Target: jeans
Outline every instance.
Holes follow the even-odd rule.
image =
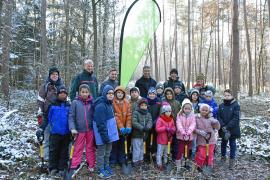
[[[44,160],[47,161],[49,160],[49,153],[50,149],[49,151],[50,139],[50,126],[49,123],[45,129],[44,134],[44,145],[43,143],[44,151]]]
[[[144,152],[144,148],[143,139],[139,138],[133,138],[132,141],[133,150],[132,157],[132,161],[135,162],[141,161],[143,160]]]
[[[109,166],[109,160],[112,147],[112,143],[107,143],[109,144],[97,145],[97,147],[96,166],[100,169],[104,169],[104,165]]]
[[[235,138],[231,138],[229,139],[230,153],[230,157],[231,159],[235,159],[236,155],[236,140]],[[221,154],[222,156],[226,156],[226,152],[228,141],[226,141],[223,139],[222,138],[221,147]]]

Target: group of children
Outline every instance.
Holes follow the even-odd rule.
[[[113,176],[115,174],[112,168],[113,165],[126,163],[126,158],[124,144],[127,139],[132,148],[132,162],[134,167],[140,167],[146,160],[144,155],[153,152],[156,156],[156,161],[157,169],[161,171],[163,170],[168,161],[168,154],[172,153],[172,158],[180,167],[185,153],[185,145],[188,145],[188,157],[194,159],[199,169],[206,165],[213,168],[214,152],[216,141],[215,131],[220,129],[220,124],[224,132],[227,124],[224,120],[220,122],[215,118],[224,116],[223,109],[218,109],[217,104],[214,100],[212,91],[206,91],[203,97],[197,89],[191,89],[188,95],[182,91],[180,85],[175,84],[174,89],[169,87],[164,90],[162,84],[158,83],[156,87],[151,87],[148,91],[147,99],[140,97],[140,90],[136,87],[131,88],[128,95],[123,87],[119,86],[115,89],[107,84],[103,89],[102,95],[94,101],[88,86],[84,84],[80,85],[79,90],[79,96],[70,104],[67,100],[68,93],[65,87],[59,87],[57,94],[57,101],[51,104],[49,108],[48,114],[40,127],[37,131],[37,136],[42,136],[47,125],[50,124],[51,131],[50,138],[50,146],[49,167],[50,173],[54,175],[58,173],[63,176],[68,167],[68,152],[70,140],[70,135],[72,135],[74,142],[74,152],[68,172],[72,173],[78,168],[81,162],[84,148],[89,172],[96,170],[99,177],[106,178]],[[223,158],[226,156],[226,141],[223,142]],[[228,105],[232,101],[233,97],[231,97],[226,101]],[[232,93],[228,89],[225,93]],[[208,143],[210,148],[205,148]],[[231,157],[235,158],[235,153]]]

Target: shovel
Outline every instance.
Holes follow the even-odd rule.
[[[39,149],[39,155],[41,159],[42,164],[41,165],[40,169],[40,173],[48,173],[48,169],[45,167],[44,160],[44,148],[43,146],[44,134],[40,137],[38,137]]]
[[[154,164],[152,151],[153,143],[153,133],[151,133],[150,138],[150,149],[149,147],[150,151],[150,163],[153,165]]]
[[[211,138],[211,134],[212,136],[211,132],[207,132],[206,138],[205,136],[204,138],[206,142],[206,164],[202,169],[204,174],[208,175],[211,173],[211,169],[210,171],[208,164],[209,154],[209,141]]]
[[[125,175],[130,175],[132,170],[132,167],[130,163],[128,163],[128,155],[127,140],[127,135],[124,136],[125,140],[124,143],[125,157],[125,163],[122,164],[122,173]]]
[[[166,173],[172,172],[170,171],[173,169],[171,155],[171,151],[170,153],[171,149],[171,142],[169,139],[167,147],[167,153],[168,161],[166,165],[166,169],[165,167]]]
[[[187,165],[188,155],[188,143],[190,140],[190,136],[186,135],[183,137],[184,139],[185,144],[184,149],[184,157],[185,161],[184,166],[188,171],[189,169],[190,171],[191,167]]]
[[[144,164],[142,165],[142,169],[145,171],[149,170],[148,169],[147,165],[146,164],[146,135],[144,132],[144,134],[143,137],[144,135],[143,142],[143,146],[144,160]]]

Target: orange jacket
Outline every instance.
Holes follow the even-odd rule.
[[[117,123],[118,129],[123,128],[129,127],[130,129],[132,126],[131,119],[131,115],[132,115],[130,103],[126,99],[126,94],[124,88],[123,88],[119,86],[115,88],[115,97],[113,101],[113,104],[115,116]],[[120,90],[124,93],[124,97],[123,100],[118,100],[116,97],[116,92]]]

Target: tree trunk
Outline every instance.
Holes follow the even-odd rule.
[[[201,15],[201,27],[200,32],[201,30],[200,34],[201,33],[200,37],[201,35],[200,40],[200,48],[199,52],[200,50],[199,59],[199,73],[202,73],[202,53],[203,37],[203,31],[204,25],[203,27],[204,19],[204,14],[203,16],[204,12],[204,0],[202,0]]]
[[[2,14],[3,4],[3,0],[1,0],[0,3],[0,42],[2,42],[2,32],[1,34],[3,26],[2,25]],[[0,70],[1,72],[1,68]]]
[[[65,30],[65,85],[68,86],[70,81],[69,75],[70,75],[69,69],[70,59],[69,60],[70,52],[70,36],[69,27],[70,29],[69,25],[70,19],[69,20],[70,10],[70,5],[69,7],[70,2],[69,0],[65,0],[64,3],[66,19]]]
[[[256,23],[254,30],[254,43],[255,41],[254,46],[255,46],[254,49],[254,64],[255,72],[254,70],[255,75],[254,73],[255,77],[254,75],[255,79],[255,87],[257,92],[258,86],[258,79],[257,64],[257,32],[258,22],[257,18],[258,19],[257,15],[258,11],[257,12],[258,4],[257,0],[256,1],[256,5],[255,20],[255,25]]]
[[[211,29],[213,28],[211,25],[210,36],[210,43],[209,48],[207,54],[206,62],[205,67],[205,83],[207,81],[208,67],[210,57],[210,53],[212,44],[212,34],[213,30]]]
[[[177,70],[179,70],[178,67],[178,49],[177,44],[178,46],[177,31],[177,27],[178,29],[177,23],[178,19],[177,21],[177,5],[176,0],[175,1],[175,66]]]
[[[155,77],[156,81],[159,81],[158,68],[158,64],[157,49],[157,42],[156,33],[154,33],[154,62],[155,66],[154,64],[155,72]]]
[[[167,80],[167,72],[166,68],[167,70],[166,66],[167,68],[166,59],[166,54],[165,50],[166,52],[165,43],[165,13],[164,8],[165,10],[164,5],[164,0],[163,3],[163,33],[162,38],[163,52],[163,60],[164,66],[165,80]]]
[[[13,0],[5,0],[5,4],[3,22],[4,25],[3,30],[3,52],[2,57],[3,61],[2,68],[3,75],[2,80],[2,91],[4,95],[4,100],[7,101],[7,108],[9,108],[9,83],[10,79],[9,70],[9,66],[10,56],[9,58],[10,50],[10,41],[12,36],[11,35],[11,30],[12,22],[11,24],[12,18],[12,14]]]
[[[188,0],[188,72],[187,85],[187,89],[190,89],[191,72],[191,33],[190,20],[191,22],[190,15],[191,9],[190,0]]]
[[[232,20],[232,42],[233,46],[232,51],[232,68],[231,66],[232,74],[232,88],[233,96],[237,98],[238,98],[238,93],[240,89],[239,84],[240,86],[240,71],[239,52],[239,39],[238,20],[238,0],[233,0]]]
[[[218,71],[218,85],[220,86],[222,83],[222,76],[221,65],[220,50],[220,27],[219,29],[220,25],[219,21],[220,15],[219,4],[219,0],[216,2],[218,3],[217,10],[218,8],[217,19],[217,55]]]
[[[102,42],[103,46],[102,50],[102,54],[101,69],[100,67],[101,72],[105,72],[106,71],[105,69],[107,57],[107,35],[108,37],[107,30],[109,25],[108,21],[109,15],[109,1],[107,0],[102,2],[104,3],[104,9],[103,24],[102,33],[103,37],[102,40],[103,40]],[[101,78],[103,81],[105,77],[104,74],[104,73],[101,73],[102,77]]]
[[[41,5],[41,63],[43,64],[47,64],[47,45],[46,28],[46,13],[47,5],[46,0],[42,0]]]
[[[97,36],[97,17],[96,4],[95,0],[91,0],[92,4],[92,16],[93,14],[92,20],[92,24],[94,37],[93,48],[93,54],[92,59],[94,63],[95,72],[97,72],[98,68],[97,50],[98,41]]]
[[[247,51],[248,55],[249,71],[249,86],[248,95],[251,96],[253,95],[252,77],[252,61],[251,56],[250,43],[249,34],[247,20],[246,2],[246,1],[247,0],[243,0],[243,4],[244,16],[244,20],[246,33],[246,37]]]

